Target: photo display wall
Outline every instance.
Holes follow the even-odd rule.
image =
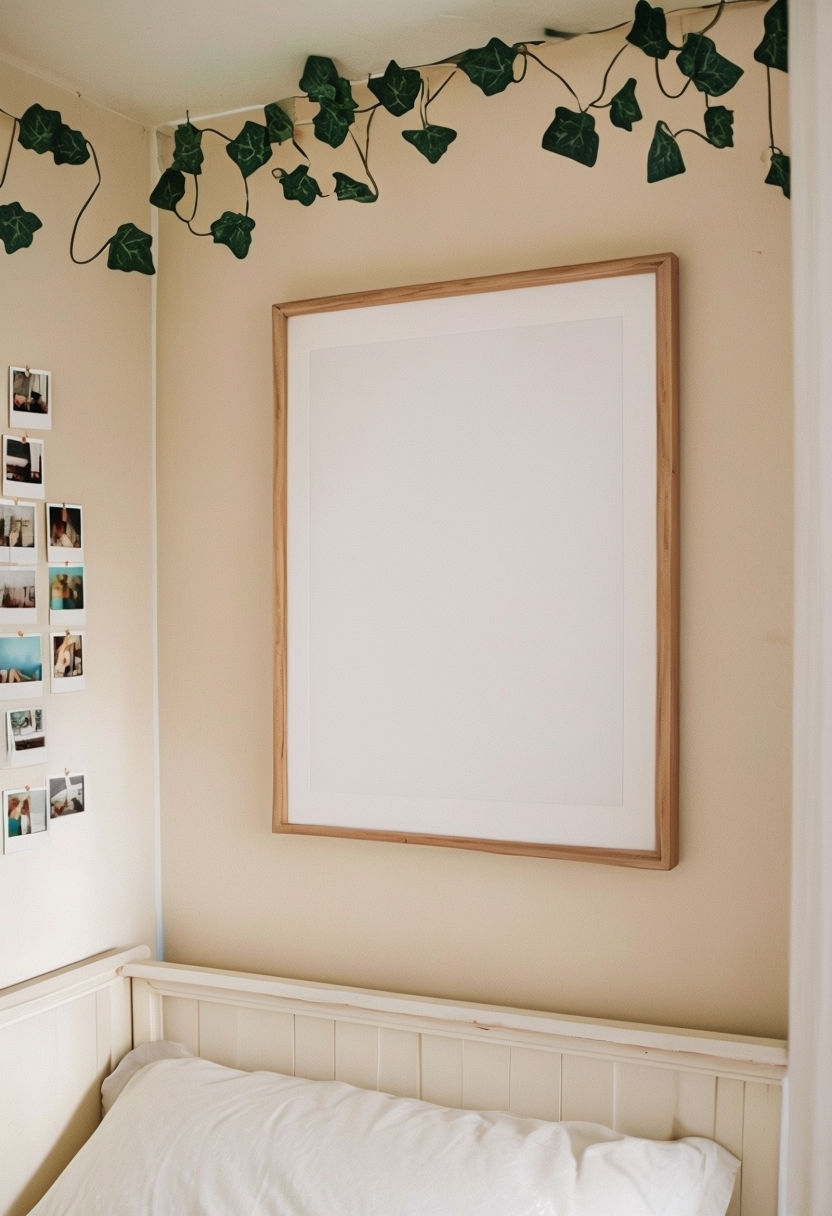
[[[49,501],[47,477],[47,438],[53,424],[52,372],[24,364],[9,367],[8,398],[8,432],[2,435],[2,496],[0,500],[0,757],[3,809],[2,853],[8,855],[48,841],[58,822],[86,811],[86,774],[75,767],[72,756],[54,756],[51,748],[44,696],[84,692],[85,683],[85,632],[87,592],[83,506],[77,502]]]

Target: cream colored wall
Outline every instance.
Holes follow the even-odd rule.
[[[31,246],[10,255],[0,250],[0,372],[6,385],[9,365],[24,362],[53,372],[53,429],[44,432],[46,500],[80,503],[84,510],[87,599],[85,634],[86,690],[53,696],[44,664],[48,762],[32,768],[0,769],[0,788],[38,784],[67,768],[86,773],[87,811],[53,828],[27,850],[0,857],[0,987],[113,946],[155,940],[154,763],[152,652],[153,567],[152,541],[151,284],[147,277],[108,271],[104,259],[87,267],[72,266],[68,253],[71,224],[95,181],[94,167],[55,166],[53,159],[16,146],[0,204],[17,200],[44,221]],[[147,229],[148,132],[7,66],[0,66],[0,106],[20,116],[34,101],[60,112],[65,122],[93,142],[106,179],[79,230],[78,254],[89,257],[126,220]],[[44,530],[41,524],[38,631],[44,636],[47,656],[49,630]],[[2,388],[2,432],[8,431],[7,392]],[[3,120],[3,140],[10,137],[12,126]],[[28,702],[2,702],[1,709]]]
[[[553,78],[533,70],[525,83],[488,100],[462,78],[444,91],[431,120],[458,128],[460,136],[442,161],[432,168],[400,139],[396,122],[379,117],[373,164],[383,195],[372,207],[320,199],[309,211],[285,200],[266,169],[251,180],[255,243],[246,262],[162,217],[159,364],[160,661],[163,869],[166,956],[172,959],[599,1015],[765,1034],[783,1034],[786,1020],[791,680],[791,470],[789,208],[779,190],[763,185],[767,133],[763,70],[751,60],[761,34],[761,9],[738,5],[719,25],[718,48],[748,69],[730,98],[737,119],[734,150],[716,151],[693,137],[682,138],[687,174],[648,186],[643,165],[653,125],[664,111],[651,103],[650,73],[639,65],[645,122],[631,134],[610,131],[602,114],[600,162],[591,170],[541,151],[540,136],[565,96]],[[272,404],[270,305],[281,300],[668,250],[680,255],[682,331],[681,864],[668,874],[425,847],[274,835],[270,833],[272,612],[271,526]],[[619,36],[568,43],[558,62],[580,93],[594,95]],[[213,193],[205,175],[206,221],[243,203],[218,149],[213,160],[228,189]],[[685,122],[673,108],[667,116],[675,127],[701,122],[702,98],[695,96]],[[776,78],[781,139],[787,140],[782,81]]]

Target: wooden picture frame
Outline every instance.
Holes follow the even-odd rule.
[[[670,253],[299,301],[275,305],[275,757],[273,829],[278,832],[345,836],[665,869],[678,861],[678,262]]]

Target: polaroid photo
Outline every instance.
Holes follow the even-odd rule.
[[[38,835],[45,840],[48,825],[47,804],[47,791],[45,787],[33,787],[26,786],[22,788],[3,791],[4,846],[7,853],[29,846]]]
[[[84,661],[83,655],[84,633],[67,631],[51,634],[51,689],[52,693],[78,691],[85,687]]]
[[[78,505],[47,503],[46,508],[47,548],[47,558],[50,563],[58,564],[70,560],[74,563],[83,563],[84,557],[82,518],[82,507]]]
[[[7,767],[20,767],[40,763],[46,759],[46,745],[45,712],[43,708],[33,706],[19,709],[5,711],[6,728]]]
[[[9,426],[27,429],[52,429],[51,372],[41,369],[32,369],[27,366],[12,366],[9,370]]]
[[[20,438],[8,435],[3,435],[3,496],[15,498],[20,497],[41,499],[45,498],[44,479],[44,441],[31,439],[27,436]]]
[[[0,624],[37,624],[36,569],[31,566],[13,566],[0,564]]]
[[[0,635],[0,699],[20,699],[40,696],[43,692],[43,673],[41,651],[41,634],[18,632],[14,634]]]
[[[32,503],[0,499],[0,563],[27,564],[35,564],[38,558],[37,543],[36,505]]]
[[[64,818],[85,811],[85,775],[66,772],[62,776],[48,777],[49,814],[51,819]]]
[[[49,565],[48,570],[50,619],[50,624],[68,627],[85,624],[85,574],[83,565],[66,564],[60,566]]]

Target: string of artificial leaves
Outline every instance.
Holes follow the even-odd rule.
[[[590,167],[597,162],[600,138],[592,111],[607,111],[611,125],[629,132],[642,118],[636,77],[630,75],[609,100],[605,100],[614,68],[631,48],[651,58],[658,90],[667,101],[677,100],[693,85],[704,97],[703,131],[686,126],[675,133],[663,118],[656,123],[647,156],[646,181],[655,183],[686,171],[678,137],[691,134],[718,149],[733,146],[733,111],[712,101],[731,91],[744,70],[721,55],[708,34],[722,17],[727,0],[719,0],[712,18],[697,32],[687,34],[679,48],[668,41],[665,11],[646,0],[637,0],[633,22],[605,72],[597,98],[584,107],[572,85],[533,50],[539,41],[508,45],[497,39],[436,64],[403,69],[392,59],[383,75],[369,77],[367,87],[376,102],[360,108],[351,87],[331,59],[313,55],[306,60],[298,98],[318,106],[311,125],[316,139],[334,149],[348,141],[364,172],[364,182],[342,171],[333,172],[334,194],[339,201],[376,202],[381,191],[370,167],[370,133],[377,115],[383,111],[398,119],[414,112],[419,125],[401,130],[401,136],[432,164],[441,159],[458,136],[455,129],[430,121],[428,109],[460,72],[486,96],[494,96],[523,81],[532,62],[560,82],[575,109],[559,104],[540,141],[543,149]],[[327,195],[310,172],[309,156],[295,138],[294,123],[285,106],[275,102],[263,107],[263,122],[247,121],[233,139],[212,127],[198,128],[189,118],[174,130],[174,154],[149,197],[153,207],[173,213],[193,234],[226,246],[239,259],[249,253],[255,221],[250,214],[249,177],[272,159],[274,146],[293,146],[301,161],[292,168],[280,165],[270,170],[286,198],[307,207]],[[51,153],[56,164],[83,165],[92,160],[97,181],[75,220],[70,240],[70,258],[77,264],[88,264],[106,252],[110,269],[154,274],[150,236],[131,223],[122,224],[91,258],[79,259],[75,251],[80,223],[102,183],[96,151],[84,136],[63,123],[60,113],[34,104],[19,118],[0,110],[13,124],[0,180],[0,189],[5,183],[15,142],[39,154]],[[771,70],[788,71],[788,0],[772,0],[763,17],[764,35],[753,56],[766,70],[770,160],[765,182],[790,195],[790,159],[775,142]],[[242,176],[245,203],[242,211],[227,210],[203,232],[194,225],[199,207],[203,134],[218,135]],[[30,246],[42,221],[18,202],[0,204],[0,240],[9,254]],[[672,53],[685,81],[677,93],[669,91],[662,79],[661,64]],[[430,76],[443,66],[449,70],[442,82],[431,93]],[[179,208],[189,190],[193,196],[189,215]],[[547,30],[547,35],[559,40],[573,36]],[[354,129],[358,117],[364,126],[360,139]]]

